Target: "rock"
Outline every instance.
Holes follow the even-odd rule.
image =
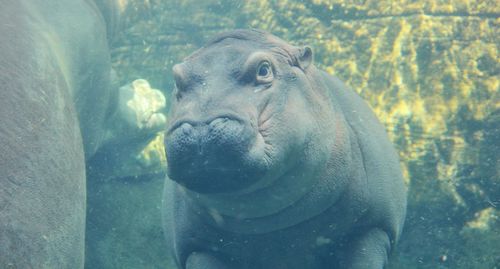
[[[163,132],[166,122],[166,118],[163,112],[166,104],[166,100],[162,92],[156,89],[151,88],[149,82],[143,79],[138,79],[120,88],[119,93],[118,109],[109,123],[112,127],[107,135],[107,141],[121,141],[120,137],[134,137],[143,138],[140,140],[136,139],[129,142],[126,147],[122,144],[110,143],[100,152],[93,158],[88,166],[94,180],[104,180],[116,178],[131,177],[139,177],[146,174],[160,174],[164,172],[166,168],[166,160],[163,143]]]

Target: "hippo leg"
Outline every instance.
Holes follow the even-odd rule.
[[[383,269],[387,261],[387,257],[390,250],[390,240],[386,232],[379,229],[371,229],[359,237],[354,240],[349,242],[348,246],[342,254],[340,260],[340,268],[357,269]]]
[[[228,269],[229,267],[224,263],[217,258],[212,255],[206,253],[194,252],[188,256],[186,263],[186,269]]]

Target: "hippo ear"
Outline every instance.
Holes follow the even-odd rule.
[[[310,47],[306,46],[299,49],[298,61],[299,67],[303,70],[304,70],[312,63],[313,59],[313,55],[312,50]]]

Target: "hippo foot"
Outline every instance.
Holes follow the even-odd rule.
[[[192,252],[187,259],[185,268],[188,269],[229,269],[229,267],[219,260],[213,256],[206,253],[204,253]]]
[[[376,228],[366,232],[350,242],[344,249],[339,256],[340,264],[340,268],[355,269],[377,269],[384,268],[387,263],[387,257],[390,250],[390,239],[386,232],[385,232],[380,229]]]

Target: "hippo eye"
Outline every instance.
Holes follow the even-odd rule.
[[[264,61],[260,63],[257,69],[257,72],[256,77],[257,81],[262,83],[266,83],[270,82],[273,78],[273,75],[271,66],[269,62],[268,61]]]
[[[270,73],[270,67],[268,62],[264,62],[260,64],[258,71],[258,75],[262,77],[267,77]]]

